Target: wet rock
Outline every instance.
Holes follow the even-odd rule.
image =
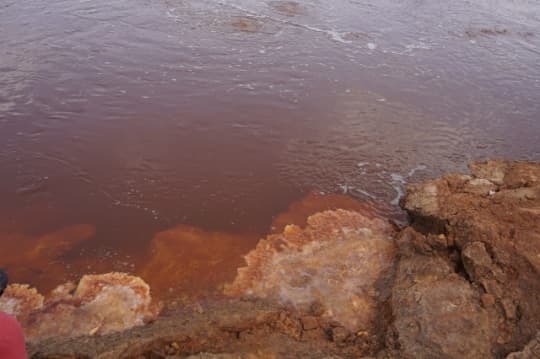
[[[305,14],[306,10],[303,5],[299,4],[298,2],[292,1],[287,1],[280,0],[276,1],[271,1],[269,4],[274,10],[284,15],[289,16],[296,16]]]
[[[380,204],[375,203],[368,201],[360,201],[346,195],[338,194],[327,194],[311,193],[300,200],[292,203],[285,212],[281,213],[274,218],[272,222],[271,233],[282,233],[287,225],[295,225],[301,227],[306,227],[308,218],[314,214],[326,211],[339,209],[357,212],[368,218],[382,217],[389,213],[389,209],[385,208]]]
[[[44,302],[44,297],[35,289],[27,285],[13,284],[8,286],[0,299],[0,310],[13,316],[18,317],[42,307]]]
[[[55,231],[35,236],[22,233],[15,233],[11,232],[3,233],[0,232],[0,243],[2,243],[2,252],[11,254],[7,256],[2,256],[2,266],[8,270],[12,279],[23,282],[32,280],[32,282],[41,284],[39,290],[49,290],[56,285],[58,285],[58,278],[65,278],[67,273],[65,265],[61,259],[66,254],[76,245],[89,240],[95,235],[96,230],[95,226],[88,224],[78,224],[65,227]]]
[[[237,17],[231,24],[233,28],[239,31],[250,33],[256,33],[261,31],[263,27],[263,24],[258,18],[245,16],[243,17]]]
[[[473,39],[478,37],[485,36],[500,36],[509,34],[508,30],[504,28],[481,28],[477,29],[470,29],[465,31],[465,35],[469,38]]]
[[[366,217],[356,212],[338,210],[322,212],[308,218],[308,226],[304,229],[297,226],[287,226],[282,234],[271,235],[260,241],[256,248],[246,256],[247,267],[241,268],[234,282],[226,288],[226,294],[233,296],[243,296],[263,298],[292,306],[296,309],[308,313],[315,302],[322,305],[325,310],[321,317],[335,320],[348,329],[353,331],[370,328],[374,325],[379,302],[388,297],[388,283],[393,263],[395,248],[392,239],[394,233],[392,227],[382,219]]]
[[[0,301],[0,310],[13,314],[21,322],[27,339],[31,341],[42,340],[49,337],[103,334],[123,330],[140,325],[155,318],[159,311],[159,306],[153,306],[151,302],[150,290],[147,284],[139,278],[120,273],[110,273],[101,275],[88,275],[83,277],[73,293],[70,285],[64,285],[54,291],[50,298],[45,299],[34,289],[16,284],[9,286]]]

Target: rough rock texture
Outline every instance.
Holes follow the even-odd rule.
[[[35,289],[27,285],[13,284],[7,287],[2,297],[0,297],[0,310],[13,316],[18,317],[26,313],[29,313],[35,310],[42,308],[44,303],[44,297]]]
[[[301,325],[301,317],[296,313],[286,311],[272,304],[255,301],[238,301],[234,300],[199,304],[182,308],[178,312],[169,313],[147,326],[135,328],[125,332],[98,336],[74,338],[52,338],[30,346],[28,350],[31,358],[66,358],[79,359],[86,358],[109,359],[132,358],[232,358],[316,358],[362,358],[369,345],[362,337],[345,341],[334,340],[326,333],[332,330],[332,325],[319,325],[314,329],[304,330]]]
[[[472,175],[449,175],[439,179],[409,186],[403,205],[411,216],[412,226],[423,234],[418,233],[410,228],[402,232],[399,242],[401,259],[399,263],[393,293],[393,310],[395,321],[389,341],[402,357],[413,358],[427,357],[470,358],[504,357],[508,353],[521,350],[536,334],[540,327],[540,165],[524,162],[490,161],[470,164]]]
[[[308,217],[306,229],[293,225],[286,227],[282,234],[271,235],[260,241],[256,248],[246,256],[247,267],[241,268],[234,282],[226,288],[226,294],[233,296],[240,296],[244,295],[273,300],[305,312],[313,305],[320,306],[324,318],[335,320],[349,330],[354,331],[366,330],[372,332],[373,322],[377,315],[377,306],[388,298],[388,283],[393,265],[395,249],[392,236],[394,232],[390,224],[379,218],[368,218],[356,212],[337,210],[324,212]]]
[[[409,228],[400,234],[398,242],[400,246],[400,257],[393,292],[392,306],[395,319],[393,326],[398,346],[401,350],[396,357],[411,358],[489,358],[491,354],[491,344],[494,340],[497,324],[490,315],[490,311],[481,306],[480,293],[462,276],[456,272],[455,264],[449,257],[437,254],[437,246],[446,247],[445,239],[434,235],[429,239]]]
[[[527,345],[522,351],[512,353],[508,355],[506,359],[535,359],[540,358],[540,331]]]
[[[296,225],[300,227],[304,227],[308,224],[307,221],[309,217],[317,213],[326,211],[339,209],[357,212],[368,218],[372,219],[377,217],[382,218],[386,217],[392,211],[379,203],[367,201],[360,201],[346,195],[340,194],[321,194],[314,192],[309,194],[300,200],[292,203],[285,212],[281,213],[274,218],[272,222],[271,233],[281,233],[289,225]]]
[[[76,287],[71,284],[65,284],[54,290],[46,300],[34,289],[16,284],[10,285],[0,300],[0,309],[17,317],[22,325],[28,340],[33,341],[55,336],[69,336],[103,334],[127,329],[144,323],[155,318],[159,310],[159,306],[152,306],[151,301],[150,290],[147,284],[139,278],[120,273],[109,273],[101,275],[90,275],[84,276]]]

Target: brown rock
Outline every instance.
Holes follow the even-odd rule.
[[[489,294],[483,294],[481,297],[482,304],[484,307],[485,308],[493,306],[495,303],[495,298],[493,295]]]
[[[370,218],[356,212],[340,210],[323,212],[309,217],[307,227],[303,229],[297,226],[287,226],[282,234],[271,235],[260,241],[256,248],[246,256],[247,267],[240,268],[234,282],[225,289],[228,296],[243,296],[263,298],[292,306],[303,312],[309,312],[314,302],[323,306],[325,310],[322,317],[339,322],[343,326],[352,331],[372,326],[376,317],[378,303],[390,294],[387,290],[380,291],[375,288],[375,283],[380,288],[388,287],[394,258],[395,248],[392,238],[394,234],[393,228],[385,221],[377,217]]]
[[[319,325],[317,318],[312,316],[305,316],[300,319],[303,329],[306,330],[311,330],[316,329],[320,326]]]
[[[482,341],[482,345],[476,344],[475,353],[468,353],[469,357],[482,353],[487,357],[499,357],[525,345],[540,328],[540,164],[525,162],[497,161],[475,162],[470,165],[472,177],[450,175],[439,179],[409,186],[407,195],[402,202],[412,219],[412,225],[420,231],[435,233],[443,233],[454,240],[455,247],[461,254],[461,261],[455,262],[455,269],[448,273],[462,274],[459,268],[463,268],[468,280],[459,285],[463,292],[468,285],[468,294],[461,299],[473,307],[476,299],[486,292],[481,298],[489,320],[468,334]],[[493,336],[492,321],[504,327],[504,335]],[[432,254],[454,261],[448,255],[436,249]],[[431,279],[441,271],[433,269],[423,275]],[[449,281],[448,275],[443,282],[438,278],[436,286]],[[398,275],[395,291],[399,287],[401,280]],[[477,315],[484,315],[480,310]],[[490,191],[486,197],[485,190]],[[430,251],[423,250],[424,255]]]
[[[351,334],[349,331],[342,327],[335,327],[331,329],[331,337],[332,341],[339,343],[346,341]]]
[[[509,354],[505,359],[536,359],[540,358],[540,331],[523,349],[522,351]]]
[[[486,249],[485,245],[481,242],[476,241],[467,244],[462,251],[462,258],[465,269],[470,277],[476,280],[486,277],[492,274],[491,272],[494,265],[491,258]]]
[[[480,305],[479,297],[472,286],[463,278],[454,272],[454,268],[450,262],[438,256],[420,254],[414,250],[414,241],[424,237],[409,230],[400,235],[400,249],[401,259],[398,265],[393,292],[392,305],[395,320],[393,324],[398,335],[399,357],[406,358],[488,358],[491,354],[491,345],[495,331],[494,323],[490,321],[489,314]]]
[[[82,278],[73,294],[70,293],[71,285],[64,285],[53,291],[52,295],[44,301],[42,296],[34,289],[16,284],[9,287],[0,300],[0,310],[14,314],[21,323],[25,332],[27,339],[31,341],[41,340],[49,337],[87,335],[101,334],[124,330],[136,326],[141,325],[157,316],[159,308],[151,304],[150,290],[148,286],[142,279],[121,273],[109,273],[101,275],[87,275]]]
[[[44,297],[34,288],[27,285],[15,284],[11,284],[6,289],[2,297],[0,297],[0,310],[15,317],[22,317],[33,311],[43,307]]]

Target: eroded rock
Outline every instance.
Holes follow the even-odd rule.
[[[424,273],[420,268],[425,268],[425,262],[441,258],[451,264],[443,278],[437,278],[429,290],[421,296],[419,301],[410,301],[403,307],[399,308],[394,305],[394,311],[399,313],[406,309],[415,312],[429,310],[436,314],[429,320],[425,320],[423,328],[429,324],[430,330],[418,333],[425,339],[453,328],[468,335],[459,335],[460,340],[474,347],[474,352],[468,352],[466,357],[498,357],[520,349],[540,330],[540,164],[524,162],[499,161],[473,162],[470,166],[472,175],[450,175],[434,180],[409,186],[403,205],[411,216],[412,226],[427,235],[416,241],[432,249],[428,256],[417,254],[411,258],[424,258],[406,273],[423,273],[413,289],[428,277],[432,281],[435,272],[440,270],[441,264],[434,265]],[[445,283],[451,284],[454,293],[462,293],[461,304],[455,308],[467,307],[476,324],[472,327],[465,321],[448,328],[436,328],[437,314],[443,307],[433,307],[425,301],[443,293],[432,291]],[[445,349],[444,354],[450,357],[462,357],[463,353],[447,351],[456,343],[451,336],[438,338],[443,342],[426,342],[422,345],[406,339],[412,333],[402,326],[398,331],[398,337],[403,339],[404,353],[409,350],[424,351]],[[434,248],[430,240],[430,233],[441,234],[448,238],[447,247]],[[394,290],[395,299],[402,300],[405,293],[399,294],[404,282],[399,269]],[[468,311],[460,309],[449,317],[453,318]],[[408,260],[402,259],[398,268],[403,268]]]
[[[521,351],[512,353],[505,358],[507,359],[535,359],[540,358],[540,331]]]
[[[159,306],[151,304],[150,287],[141,279],[121,273],[110,273],[101,275],[88,275],[83,277],[76,288],[68,284],[61,286],[52,292],[51,296],[46,299],[34,289],[16,284],[9,286],[0,300],[0,310],[5,311],[17,317],[22,325],[28,340],[33,341],[50,337],[104,334],[123,330],[143,324],[155,318],[159,311]]]
[[[307,227],[303,229],[297,226],[287,226],[282,234],[271,235],[260,241],[256,248],[246,256],[247,267],[241,268],[234,282],[226,288],[226,294],[233,296],[247,296],[270,299],[307,312],[315,302],[324,308],[323,317],[335,320],[352,331],[363,329],[371,330],[377,314],[377,305],[388,297],[388,282],[393,264],[395,249],[392,239],[394,233],[392,227],[380,218],[368,218],[356,212],[337,210],[323,212],[309,217]]]
[[[33,311],[43,307],[44,297],[35,289],[27,285],[13,284],[8,286],[0,299],[0,310],[10,315],[17,317]]]
[[[285,212],[279,214],[273,219],[271,229],[272,233],[281,233],[289,225],[295,225],[300,227],[304,227],[308,224],[307,221],[309,217],[317,213],[326,211],[339,209],[357,212],[368,218],[382,218],[390,213],[389,208],[384,208],[381,204],[368,201],[360,201],[346,195],[340,194],[321,194],[312,192],[300,200],[292,203]]]
[[[399,240],[401,258],[398,265],[392,299],[392,306],[395,319],[393,326],[397,334],[398,358],[491,358],[491,345],[496,335],[496,322],[487,310],[481,306],[480,294],[469,282],[455,271],[454,263],[450,259],[432,252],[426,252],[422,245],[430,240],[410,228],[401,233]]]

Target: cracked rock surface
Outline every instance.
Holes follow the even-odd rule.
[[[499,358],[524,347],[536,334],[540,327],[540,165],[526,162],[489,161],[470,164],[471,175],[450,175],[431,181],[410,185],[402,204],[411,216],[411,227],[403,230],[398,240],[401,256],[394,284],[392,305],[395,321],[392,328],[395,344],[401,357]]]

